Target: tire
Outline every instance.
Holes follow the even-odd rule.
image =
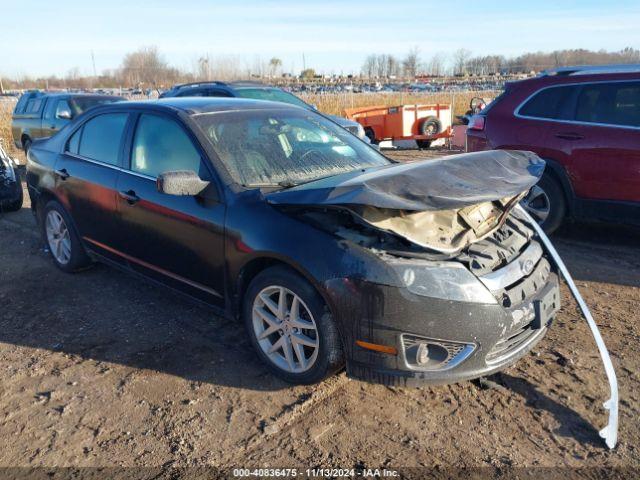
[[[369,127],[365,128],[365,133],[366,137],[370,139],[371,144],[375,144],[373,145],[380,143],[376,140],[375,135],[375,133],[373,129]]]
[[[311,384],[316,383],[335,373],[344,366],[344,355],[338,329],[322,298],[311,284],[298,274],[283,266],[267,268],[253,279],[245,293],[242,312],[245,325],[251,342],[258,355],[273,374],[287,382],[295,384]],[[298,323],[291,322],[289,315],[293,309],[293,295],[298,298]],[[285,293],[285,307],[286,315],[275,313],[279,310],[277,304],[283,292]],[[268,349],[277,344],[281,345],[269,354]],[[268,299],[271,303],[270,308],[264,299]],[[290,350],[288,357],[291,361],[287,360],[286,350]],[[304,346],[301,341],[308,342]],[[266,313],[269,321],[264,318]],[[278,317],[287,319],[282,321]],[[312,326],[315,328],[301,328]]]
[[[417,146],[421,149],[426,149],[430,148],[431,144],[431,141],[429,140],[416,140],[416,142]]]
[[[22,143],[25,156],[27,155],[32,143],[32,140],[28,137],[26,137],[23,141]]]
[[[60,203],[54,200],[50,200],[44,207],[41,226],[42,230],[43,238],[55,265],[62,270],[69,273],[76,272],[89,266],[91,262],[78,236],[74,225],[70,217]],[[60,220],[63,228],[56,227],[53,219]],[[52,238],[52,235],[57,236],[60,241],[56,243]],[[69,239],[65,249],[65,239]],[[47,224],[50,220],[53,224]]]
[[[532,187],[527,196],[523,199],[522,203],[525,208],[531,215],[542,227],[546,234],[553,233],[563,222],[566,212],[566,199],[562,188],[558,181],[549,175],[544,174],[538,183]]]
[[[3,209],[4,211],[11,212],[15,212],[21,209],[23,205],[23,194],[22,187],[20,183],[18,183],[19,187],[19,189],[18,198],[12,202],[8,203]]]
[[[421,135],[434,135],[440,133],[442,130],[442,124],[438,118],[434,116],[423,118],[419,126],[419,131]]]

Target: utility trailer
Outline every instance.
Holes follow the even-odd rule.
[[[372,143],[376,144],[384,140],[415,140],[419,148],[429,148],[433,142],[439,139],[448,139],[452,137],[452,109],[450,104],[427,104],[417,105],[381,106],[374,106],[345,109],[345,116],[361,124]]]

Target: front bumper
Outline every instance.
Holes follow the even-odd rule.
[[[491,374],[507,367],[523,356],[543,338],[559,307],[560,296],[557,275],[551,274],[546,285],[514,308],[506,308],[499,304],[482,304],[445,300],[415,295],[402,288],[348,279],[335,279],[327,283],[327,289],[340,322],[345,348],[348,376],[361,380],[395,386],[415,386],[427,383],[434,384],[452,383]],[[407,337],[415,337],[472,347],[472,352],[461,361],[453,362],[437,369],[419,368],[407,361]],[[398,353],[394,355],[372,351],[356,345],[357,340],[395,347]]]

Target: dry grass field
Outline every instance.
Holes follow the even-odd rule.
[[[320,111],[330,114],[342,115],[345,108],[378,105],[387,105],[449,103],[453,105],[454,115],[462,115],[468,110],[470,101],[473,97],[481,97],[487,100],[495,97],[499,92],[492,91],[470,92],[452,92],[424,93],[420,94],[400,92],[380,93],[362,93],[358,94],[350,93],[313,94],[305,93],[298,95],[305,101],[318,107]],[[0,137],[3,141],[8,153],[24,163],[25,159],[23,153],[14,147],[11,131],[11,114],[15,105],[15,101],[0,101]]]

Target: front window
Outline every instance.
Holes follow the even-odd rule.
[[[131,170],[150,176],[155,177],[164,172],[179,170],[186,170],[193,171],[202,176],[203,172],[200,154],[182,128],[174,120],[154,115],[142,114],[139,119],[134,138],[131,159]]]
[[[239,97],[260,100],[272,101],[286,103],[308,109],[312,107],[294,95],[276,88],[238,88],[237,93]]]
[[[281,110],[257,110],[212,112],[194,115],[194,119],[209,139],[217,155],[237,183],[247,186],[289,186],[359,169],[386,165],[390,163],[386,158],[342,128],[310,111],[285,109]]]

